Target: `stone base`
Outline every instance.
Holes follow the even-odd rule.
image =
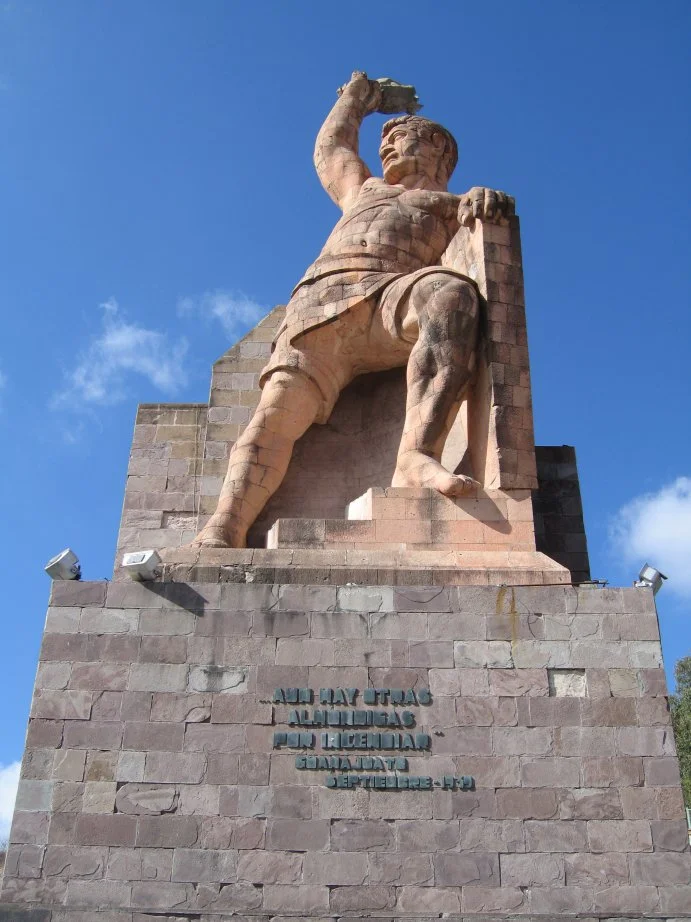
[[[500,922],[689,917],[691,863],[653,599],[649,590],[628,588],[304,585],[267,583],[256,569],[253,583],[55,583],[48,612],[2,889],[0,922],[262,922],[360,920]]]
[[[137,909],[116,910],[89,908],[66,909],[62,907],[38,909],[27,909],[15,904],[0,904],[0,922],[436,922],[442,918],[445,922],[641,922],[641,915],[605,915],[553,913],[527,916],[447,914],[393,916],[380,913],[364,915],[339,915],[292,913],[271,914],[246,912],[238,913],[211,912],[191,913],[182,911],[170,914],[157,910],[151,913]],[[691,918],[691,914],[677,914],[673,916],[644,916],[646,922],[680,922]]]
[[[570,571],[542,553],[504,550],[482,551],[465,551],[438,549],[379,548],[370,550],[344,546],[328,549],[295,547],[299,530],[305,536],[310,520],[279,520],[290,528],[292,547],[273,549],[230,549],[170,548],[159,551],[164,564],[161,578],[163,582],[265,582],[326,585],[434,585],[438,586],[539,585],[570,585]],[[122,570],[116,570],[114,579],[131,581]]]
[[[267,550],[308,550],[314,554],[308,566],[318,568],[327,564],[328,557],[320,564],[320,553],[345,552],[344,566],[367,570],[425,571],[436,575],[443,570],[443,583],[455,585],[524,585],[565,584],[571,582],[570,571],[536,550],[531,491],[475,491],[464,497],[448,498],[431,489],[372,488],[348,505],[345,519],[278,519],[267,534]],[[428,582],[419,572],[413,583]]]

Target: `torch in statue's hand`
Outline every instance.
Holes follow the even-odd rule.
[[[410,85],[404,85],[387,77],[371,81],[364,72],[354,72],[349,82],[337,90],[339,96],[345,94],[359,98],[365,105],[368,113],[379,112],[383,114],[392,115],[400,113],[415,114],[421,107],[414,87]]]

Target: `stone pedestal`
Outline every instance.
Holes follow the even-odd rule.
[[[2,922],[206,922],[362,919],[413,920],[609,920],[689,918],[690,860],[653,597],[647,589],[494,586],[310,585],[310,570],[286,567],[292,582],[266,581],[267,570],[247,563],[242,570],[211,566],[206,581],[55,583],[44,635],[1,900]],[[370,494],[373,514],[391,498]]]

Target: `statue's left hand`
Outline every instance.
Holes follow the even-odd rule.
[[[471,225],[476,219],[506,225],[509,217],[515,214],[515,199],[503,192],[484,187],[473,187],[466,193],[460,196],[460,203],[458,213],[459,223],[465,226]]]

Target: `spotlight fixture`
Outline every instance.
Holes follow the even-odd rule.
[[[44,569],[51,579],[56,580],[79,580],[81,577],[81,568],[78,557],[70,548],[67,548],[49,560]]]
[[[655,596],[664,582],[668,577],[660,571],[646,563],[640,571],[638,580],[633,583],[634,587],[641,588],[651,588]]]
[[[137,581],[145,581],[152,580],[160,575],[162,562],[160,557],[156,550],[152,549],[149,550],[127,553],[123,556],[122,566],[131,578]]]

